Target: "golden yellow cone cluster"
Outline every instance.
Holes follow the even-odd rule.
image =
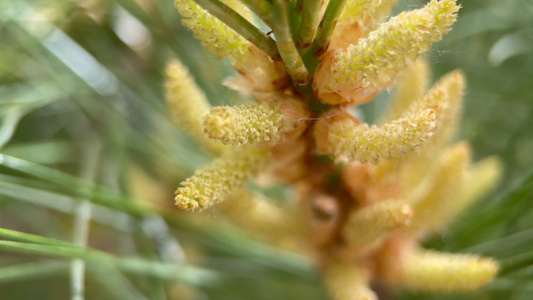
[[[244,187],[249,178],[257,175],[261,169],[263,169],[268,159],[267,154],[261,149],[249,147],[230,151],[218,158],[210,165],[196,172],[194,176],[181,183],[181,185],[177,190],[175,199],[178,206],[183,209],[202,209],[224,200],[233,192]]]
[[[348,82],[352,84],[359,83],[364,89],[370,86],[381,87],[388,86],[395,75],[406,68],[408,64],[416,60],[423,53],[429,50],[432,43],[439,41],[441,37],[449,31],[451,26],[455,21],[455,13],[460,9],[453,0],[446,0],[438,1],[434,0],[422,9],[402,13],[398,16],[392,18],[370,34],[367,38],[360,39],[357,45],[351,45],[344,51],[340,51],[334,55],[332,69],[335,80],[341,83]]]
[[[284,116],[276,103],[251,103],[237,107],[216,107],[204,118],[204,126],[206,134],[211,138],[224,144],[237,146],[253,142],[269,141],[274,137],[278,136],[278,130],[282,129],[284,121]]]
[[[345,229],[345,236],[349,242],[358,245],[371,245],[384,238],[394,230],[400,228],[408,226],[411,222],[413,211],[411,207],[402,201],[398,200],[386,200],[363,208],[351,215]],[[364,227],[374,222],[376,226],[368,227]],[[366,228],[366,230],[361,230],[361,228]]]
[[[368,124],[361,124],[354,126],[350,120],[341,121],[330,124],[331,128],[326,142],[333,151],[331,154],[338,156],[346,155],[350,161],[358,161],[362,163],[369,162],[373,164],[378,164],[381,159],[391,160],[393,158],[402,157],[426,142],[430,138],[435,127],[435,112],[431,109],[427,109],[414,114],[410,114],[379,127],[375,126],[369,127]]]
[[[427,163],[428,159],[432,159],[437,152],[452,138],[458,126],[457,121],[459,114],[463,92],[465,85],[464,78],[461,72],[456,70],[444,76],[436,83],[432,87],[425,95],[407,102],[402,95],[403,91],[398,89],[398,95],[394,100],[389,111],[382,119],[389,120],[393,117],[401,113],[412,112],[422,109],[433,109],[439,117],[436,121],[433,136],[426,145],[424,145],[417,150],[419,156],[408,156],[401,159],[396,159],[391,162],[384,163],[379,166],[379,171],[384,174],[391,174],[403,170],[404,185],[411,187],[418,184],[426,175],[427,168],[431,165]],[[399,168],[401,164],[410,166],[407,168]],[[420,68],[415,65],[416,69]]]
[[[429,50],[432,43],[439,41],[442,35],[448,33],[450,27],[455,21],[455,14],[460,8],[451,0],[438,1],[434,0],[422,9],[400,14],[382,25],[375,31],[371,32],[368,38],[360,39],[357,45],[350,45],[345,51],[341,51],[334,55],[332,69],[335,80],[341,83],[348,82],[352,84],[359,83],[365,88],[370,86],[381,87],[388,86],[398,72],[403,70],[423,53]]]
[[[443,229],[489,190],[498,179],[502,168],[496,159],[490,158],[477,163],[471,162],[469,145],[465,142],[453,143],[454,134],[458,128],[465,81],[460,70],[447,74],[428,90],[429,64],[420,56],[452,28],[460,6],[453,0],[432,0],[422,8],[399,14],[384,22],[395,0],[300,1],[301,10],[295,11],[284,1],[241,1],[254,13],[272,27],[280,57],[270,57],[256,47],[253,40],[247,41],[238,34],[239,28],[230,29],[194,1],[178,0],[176,6],[184,18],[184,23],[207,48],[221,59],[229,58],[240,75],[226,82],[227,87],[249,93],[255,100],[242,106],[210,108],[195,89],[188,90],[183,86],[194,86],[189,79],[183,79],[187,84],[167,83],[167,97],[177,124],[195,135],[205,132],[203,145],[226,144],[227,151],[178,186],[175,200],[178,207],[190,210],[202,210],[220,202],[220,211],[240,226],[265,237],[266,241],[314,256],[323,272],[324,282],[336,300],[378,299],[370,287],[371,282],[378,280],[391,288],[406,288],[430,292],[466,292],[480,288],[496,276],[498,265],[493,259],[467,254],[456,254],[425,251],[417,244],[420,239]],[[390,87],[399,77],[390,105],[377,124],[368,124],[355,117],[349,108],[371,100],[383,89]],[[286,204],[274,203],[246,192],[246,182],[254,178],[258,184],[287,183],[293,187],[294,200]],[[179,82],[177,73],[171,66],[167,75],[170,82]],[[246,14],[248,10],[233,2],[236,12]],[[300,14],[302,25],[287,19]],[[294,42],[291,32],[300,40]]]
[[[441,37],[449,31],[452,24],[454,23],[459,6],[452,0],[440,1],[433,0],[421,9],[402,13],[379,26],[376,30],[371,32],[368,37],[359,39],[357,44],[351,44],[345,49],[339,49],[325,55],[326,63],[317,70],[317,76],[321,79],[314,82],[314,88],[318,94],[335,100],[326,100],[335,104],[348,103],[360,104],[369,101],[368,96],[391,85],[398,74],[404,70],[422,54],[428,51],[433,43],[439,41]]]
[[[290,132],[297,128],[307,114],[307,109],[301,102],[285,99],[283,102],[278,100],[261,102],[260,104],[256,102],[234,107],[225,106],[223,107],[216,107],[208,114],[204,118],[204,128],[205,132],[210,138],[223,144],[237,146],[251,143],[266,142],[275,140],[280,138],[282,133]]]
[[[399,279],[403,285],[415,290],[421,290],[434,292],[461,291],[472,291],[477,289],[486,284],[493,279],[499,269],[498,265],[494,260],[486,258],[481,258],[476,255],[461,255],[416,249],[403,254],[400,259],[400,263],[402,267],[402,273]]]

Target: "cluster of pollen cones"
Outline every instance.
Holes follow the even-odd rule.
[[[377,299],[377,294],[369,287],[374,284],[432,292],[465,292],[478,289],[492,280],[498,271],[497,261],[471,254],[454,254],[425,250],[419,244],[419,240],[442,230],[490,189],[498,179],[501,167],[494,157],[472,163],[467,142],[454,142],[454,135],[459,125],[465,81],[461,71],[452,71],[428,88],[429,66],[421,55],[451,29],[460,7],[452,0],[433,0],[424,7],[389,17],[394,0],[299,1],[296,9],[283,0],[263,1],[212,1],[177,0],[176,5],[186,25],[207,49],[221,59],[229,59],[238,74],[225,82],[228,87],[248,94],[253,101],[239,106],[211,107],[202,91],[196,86],[188,70],[176,60],[167,67],[167,99],[176,123],[214,156],[212,163],[181,183],[176,192],[175,202],[180,209],[199,211],[217,204],[219,212],[235,223],[261,236],[266,242],[316,258],[326,285],[335,299]],[[381,91],[392,87],[393,91],[389,106],[374,124],[367,124],[357,116],[355,107],[372,100]],[[283,183],[292,186],[294,198],[284,203],[276,203],[245,189],[250,178],[260,185]],[[264,34],[261,41],[247,34],[259,21],[273,29],[273,38]],[[221,5],[238,18],[231,25],[217,9]],[[269,41],[276,46],[268,49]]]

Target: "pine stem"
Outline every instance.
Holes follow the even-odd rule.
[[[302,5],[301,10],[302,14],[302,18],[299,29],[296,45],[299,49],[306,49],[311,46],[314,38],[316,34],[318,25],[319,25],[322,15],[322,10],[325,3],[323,0],[302,0]]]
[[[248,21],[230,8],[225,5],[221,2],[217,0],[196,0],[197,4],[231,28],[240,35],[263,51],[274,60],[279,59],[279,53],[274,40],[261,31]]]
[[[287,3],[282,0],[275,0],[273,7],[273,16],[274,20],[273,25],[273,30],[275,34],[277,46],[281,56],[287,68],[287,71],[293,80],[295,84],[301,86],[306,85],[310,82],[310,77],[301,57],[297,50],[291,35],[289,20]]]
[[[326,51],[330,41],[330,39],[336,26],[338,20],[341,14],[347,0],[340,0],[336,1],[334,0],[329,2],[328,6],[325,11],[324,16],[319,26],[313,46],[312,50],[315,56],[319,56]]]

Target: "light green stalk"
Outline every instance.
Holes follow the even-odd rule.
[[[287,71],[296,85],[306,85],[310,82],[310,77],[301,57],[297,50],[291,35],[289,23],[288,8],[284,0],[275,0],[273,8],[273,30],[275,34],[277,46],[283,61],[286,65]]]
[[[324,11],[324,7],[327,5],[327,1],[321,0],[302,0],[302,5],[301,9],[302,15],[302,19],[300,25],[297,39],[296,43],[297,47],[301,49],[305,49],[312,45],[312,42],[316,34],[318,26],[322,17]]]
[[[340,0],[336,1],[331,1],[328,5],[323,18],[319,26],[313,46],[313,52],[315,56],[319,56],[326,51],[330,41],[330,39],[336,26],[338,20],[346,3],[347,0]]]

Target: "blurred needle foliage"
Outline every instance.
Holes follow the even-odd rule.
[[[188,217],[172,208],[173,188],[195,169],[209,161],[209,154],[201,152],[191,139],[173,125],[164,101],[163,74],[167,62],[174,57],[185,63],[211,102],[216,105],[241,103],[247,98],[221,85],[231,72],[227,61],[219,62],[204,50],[181,23],[172,1],[102,0],[81,1],[73,0],[3,0],[0,5],[0,294],[5,299],[329,299],[308,259],[265,246],[236,228]],[[471,141],[476,159],[492,155],[498,155],[505,164],[505,175],[498,189],[455,224],[449,232],[426,242],[426,246],[447,251],[474,252],[495,257],[502,262],[502,270],[495,282],[473,295],[444,297],[401,293],[383,299],[529,299],[533,289],[533,122],[533,0],[488,1],[463,1],[457,24],[451,33],[431,51],[435,79],[457,67],[465,72],[468,84],[460,138]],[[365,118],[371,121],[384,105],[384,100],[369,103],[362,108]],[[399,3],[397,10],[423,5],[420,1],[405,0]],[[283,190],[264,191],[283,199]],[[216,209],[210,217],[216,220]]]

